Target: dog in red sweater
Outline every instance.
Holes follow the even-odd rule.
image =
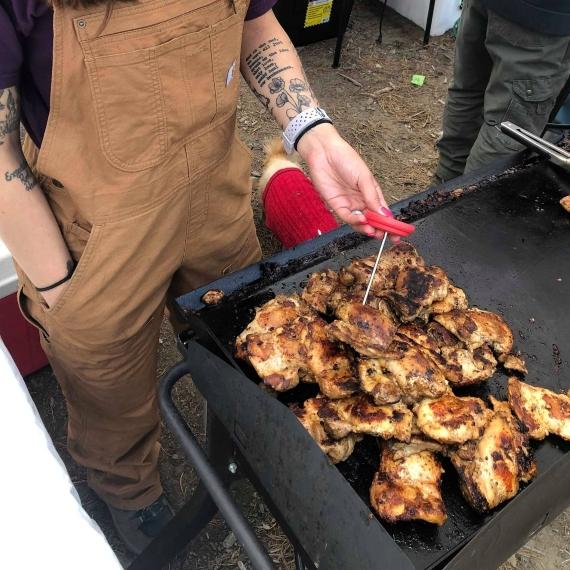
[[[274,139],[265,144],[265,160],[262,174],[257,184],[264,210],[265,224],[286,249],[330,231],[339,226],[334,216],[324,204],[310,180],[305,174],[296,159],[287,155],[280,139]]]

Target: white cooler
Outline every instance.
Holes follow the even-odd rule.
[[[460,4],[460,0],[436,0],[434,10],[430,35],[435,36],[441,35],[452,28],[461,15]],[[427,18],[429,4],[429,0],[388,0],[388,5],[397,12],[406,18],[412,21],[423,29],[425,29]]]
[[[30,374],[43,367],[48,363],[40,344],[38,331],[23,318],[19,310],[17,300],[17,290],[18,286],[16,272],[9,252],[4,243],[0,239],[0,337],[4,342],[16,364],[20,372],[24,376]]]

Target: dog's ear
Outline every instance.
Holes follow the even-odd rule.
[[[264,147],[264,151],[265,157],[264,166],[266,166],[269,161],[279,158],[287,160],[290,160],[290,158],[287,154],[284,147],[281,137],[273,137],[265,142]]]
[[[275,137],[268,140],[264,145],[265,156],[262,173],[256,184],[254,184],[254,188],[258,195],[261,202],[263,198],[263,193],[267,184],[273,175],[280,170],[287,168],[296,168],[301,170],[298,160],[298,155],[289,156],[286,152],[280,137]]]

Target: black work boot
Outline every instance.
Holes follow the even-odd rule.
[[[157,500],[150,505],[142,509],[135,511],[123,510],[107,505],[111,514],[114,524],[119,535],[129,550],[136,554],[140,554],[144,549],[160,532],[173,517],[173,511],[164,495],[161,495]]]

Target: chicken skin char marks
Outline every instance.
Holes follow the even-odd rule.
[[[247,352],[246,348],[247,336],[251,334],[271,332],[279,328],[292,323],[301,315],[310,316],[313,314],[312,310],[302,302],[298,295],[293,294],[289,296],[278,295],[273,299],[256,309],[256,313],[254,318],[236,339],[236,356],[243,359],[247,359]]]
[[[250,363],[264,383],[278,392],[289,390],[297,386],[302,378],[310,381],[306,355],[305,340],[307,329],[307,324],[298,319],[292,323],[276,329],[270,332],[248,334],[246,342],[246,353]]]
[[[524,375],[528,374],[528,370],[524,361],[520,355],[512,354],[500,354],[497,359],[502,365],[506,370]]]
[[[375,356],[379,354],[390,345],[396,331],[396,325],[391,317],[386,312],[359,302],[346,302],[339,305],[335,312],[337,319],[330,324],[328,330],[329,336],[349,345],[359,353],[368,356]]]
[[[340,343],[331,341],[327,334],[328,324],[322,319],[317,317],[307,323],[307,331],[305,339],[307,365],[311,375],[319,385],[320,392],[330,398],[341,398],[349,396],[359,390],[359,384],[352,355]]]
[[[318,317],[309,318],[300,317],[291,324],[263,334],[250,334],[247,338],[247,353],[249,361],[265,384],[277,391],[285,391],[296,387],[301,381],[318,383],[321,393],[332,398],[346,397],[356,392],[359,388],[352,356],[338,343],[331,341],[326,333],[327,323]]]
[[[458,287],[454,286],[452,283],[448,283],[447,295],[440,301],[435,301],[429,308],[430,315],[446,313],[455,310],[464,310],[468,308],[468,300],[464,291]]]
[[[425,400],[414,407],[418,429],[424,434],[435,441],[445,444],[461,444],[480,437],[492,414],[481,399],[473,397],[458,397],[452,394],[448,394],[436,400]]]
[[[471,351],[461,348],[442,347],[441,354],[445,362],[445,375],[450,384],[457,386],[466,386],[476,384],[485,381],[492,377],[495,372],[497,363],[491,350],[487,346],[483,346]]]
[[[392,289],[400,271],[409,267],[422,266],[425,264],[423,259],[412,244],[403,241],[392,247],[383,254],[380,260],[371,288],[372,292],[377,294],[386,289]],[[341,282],[346,286],[351,287],[358,285],[367,285],[373,269],[376,259],[376,255],[364,258],[355,258],[348,266],[341,269],[339,274]]]
[[[330,269],[326,270],[327,271],[314,273],[310,276],[308,281],[302,292],[301,296],[302,300],[315,310],[321,313],[326,314],[331,307],[331,299],[336,290],[343,289],[346,293],[348,290],[341,284],[338,273]]]
[[[418,319],[427,320],[431,308],[434,303],[442,301],[447,297],[449,281],[444,271],[436,266],[416,266],[400,270],[395,281],[394,287],[380,293],[382,297],[386,298],[402,322],[410,322]]]
[[[463,343],[439,324],[431,322],[427,326],[413,323],[403,325],[398,328],[398,335],[403,336],[420,348],[437,364],[445,378],[451,385],[464,386],[478,383],[488,379],[494,374],[496,367],[496,361],[490,349],[486,346],[481,347],[472,352],[464,348]]]
[[[362,390],[372,395],[377,403],[384,403],[387,399],[396,401],[397,396],[405,403],[411,405],[426,398],[436,398],[449,392],[450,388],[441,369],[441,365],[434,360],[439,356],[425,351],[405,337],[398,335],[386,351],[376,358],[361,359],[357,366]]]
[[[444,314],[436,315],[433,319],[460,339],[468,349],[472,351],[486,344],[490,345],[494,352],[498,354],[511,353],[513,345],[513,334],[509,327],[499,315],[476,308],[465,310],[454,310]]]
[[[355,445],[360,439],[359,435],[352,433],[341,439],[333,439],[326,433],[323,423],[318,414],[321,406],[325,404],[324,399],[316,398],[305,401],[303,407],[295,405],[291,406],[291,409],[300,422],[320,448],[329,458],[334,464],[344,461],[352,454]]]
[[[486,512],[518,494],[520,482],[529,482],[536,473],[536,467],[527,435],[522,432],[518,420],[512,415],[508,402],[500,402],[491,397],[493,414],[480,438],[469,441],[449,453],[450,458],[460,477],[460,484],[463,495],[473,508],[480,512]]]
[[[370,499],[372,507],[382,519],[392,523],[403,521],[421,520],[440,526],[445,523],[447,516],[441,493],[441,480],[443,469],[435,454],[428,449],[422,449],[423,446],[394,443],[388,443],[382,450],[379,469],[375,475],[370,490]]]
[[[249,361],[265,384],[277,391],[285,391],[296,387],[300,381],[317,382],[322,393],[332,398],[346,397],[356,392],[359,387],[352,355],[340,344],[331,340],[327,334],[327,323],[319,317],[297,297],[293,296],[290,303],[286,297],[278,296],[258,309],[254,320],[236,340],[237,356]]]
[[[520,381],[514,377],[510,377],[508,383],[508,401],[515,414],[527,429],[529,437],[533,439],[542,440],[549,434],[554,434],[570,442],[570,396],[563,394],[558,394],[550,390],[530,385]]]
[[[362,301],[366,290],[366,285],[359,283],[352,286],[348,287],[341,282],[339,274],[329,268],[325,271],[311,274],[302,292],[301,297],[306,304],[316,311],[324,315],[330,315],[334,313],[341,303],[354,302],[358,303]],[[380,298],[373,294],[369,294],[367,305],[380,309],[392,318],[394,318],[388,307]]]
[[[336,400],[331,400],[324,398],[318,413],[328,434],[335,439],[346,437],[350,433],[368,434],[385,439],[393,438],[402,441],[409,441],[411,436],[413,415],[409,409],[402,404],[387,405],[379,406],[372,403],[366,395],[359,395],[348,398]]]
[[[377,359],[370,359],[360,358],[357,364],[357,368],[361,389],[372,397],[375,403],[379,405],[386,404],[392,404],[400,401],[403,397],[403,393],[399,385],[393,377],[388,374]]]

